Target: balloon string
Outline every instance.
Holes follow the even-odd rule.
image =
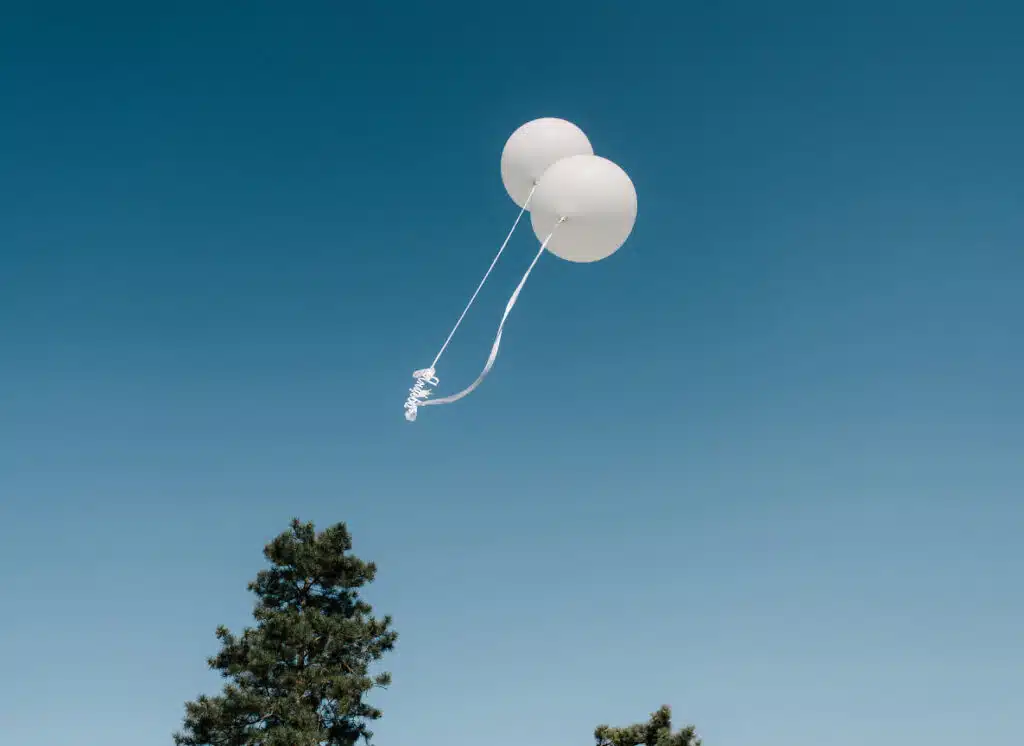
[[[475,300],[509,242],[523,216],[527,210],[537,185],[533,186],[509,232],[479,284],[433,361],[429,369],[435,369],[437,364]]]
[[[455,394],[443,398],[431,399],[424,398],[417,402],[418,406],[440,405],[454,402],[468,395],[478,387],[493,368],[499,349],[505,323],[533,269],[546,249],[548,244],[558,227],[566,219],[562,217],[542,243],[538,252],[529,266],[509,300],[499,325],[498,330],[490,354],[482,371],[474,382],[467,388]]]

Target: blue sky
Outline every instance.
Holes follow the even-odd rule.
[[[401,632],[377,743],[588,745],[595,724],[636,722],[665,701],[712,745],[1015,744],[1024,679],[1024,506],[1024,179],[1024,10],[1014,2],[553,3],[545,6],[444,3],[245,2],[97,3],[5,2],[0,30],[0,440],[0,741],[28,745],[157,746],[180,724],[183,701],[219,687],[205,666],[216,624],[245,625],[262,545],[292,518],[349,522],[360,555],[379,562],[380,580],[367,596]],[[512,315],[495,372],[472,397],[405,422],[401,408],[412,370],[429,362],[516,214],[498,178],[499,151],[512,129],[539,115],[570,118],[635,180],[641,209],[633,237],[612,259],[583,267],[544,256]],[[479,371],[505,301],[537,245],[526,230],[518,233],[440,366],[443,391],[461,389]]]

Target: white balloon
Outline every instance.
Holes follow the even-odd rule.
[[[554,163],[540,178],[531,203],[531,219],[533,228],[539,240],[543,241],[555,230],[546,248],[552,253],[565,260],[582,263],[598,261],[611,255],[623,245],[632,231],[637,215],[637,195],[631,179],[619,166],[607,159],[590,154],[569,156]]]
[[[593,149],[587,137],[579,127],[565,120],[554,118],[542,118],[528,122],[517,129],[506,142],[501,157],[501,174],[503,183],[510,196],[519,207],[524,207],[531,192],[543,173],[558,160],[570,156],[583,154],[592,155]]]

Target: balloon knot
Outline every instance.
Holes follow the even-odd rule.
[[[416,381],[415,385],[409,389],[409,395],[404,406],[406,419],[411,422],[416,420],[419,406],[424,401],[431,395],[432,391],[430,387],[436,387],[439,382],[432,367],[414,371],[413,376]]]

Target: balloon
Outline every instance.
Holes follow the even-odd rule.
[[[560,258],[578,263],[594,262],[608,257],[622,246],[632,231],[637,215],[637,195],[631,179],[618,165],[602,157],[589,154],[569,156],[554,163],[542,176],[538,183],[531,202],[531,219],[533,228],[539,240],[544,241],[554,231],[546,248]]]
[[[501,174],[503,183],[510,196],[519,207],[525,208],[530,194],[541,175],[555,162],[565,157],[582,154],[593,155],[593,149],[587,137],[576,125],[558,118],[542,118],[528,122],[517,129],[506,142],[501,157]]]
[[[595,155],[587,136],[572,123],[560,119],[546,118],[531,121],[517,129],[506,142],[501,158],[501,174],[506,190],[521,209],[512,227],[463,311],[430,366],[413,372],[415,383],[409,390],[405,405],[405,419],[415,421],[421,407],[449,404],[461,400],[478,388],[494,367],[507,321],[530,275],[546,251],[566,260],[581,263],[598,261],[611,255],[621,247],[632,232],[637,217],[637,195],[630,177],[615,163]],[[442,397],[432,397],[439,383],[436,367],[527,210],[531,211],[532,227],[541,243],[532,261],[507,303],[483,370],[469,386],[454,394]]]

